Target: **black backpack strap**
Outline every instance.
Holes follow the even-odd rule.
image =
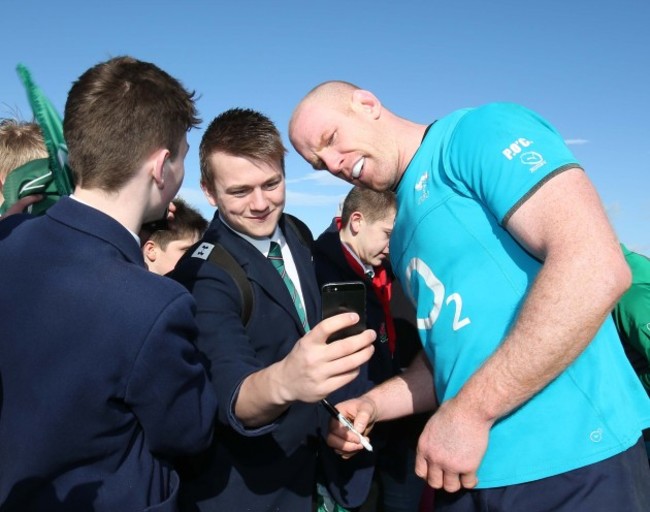
[[[251,315],[253,303],[253,294],[251,285],[243,269],[230,253],[219,243],[217,243],[207,259],[213,264],[222,268],[231,276],[238,288],[242,302],[241,320],[245,327],[248,323]]]
[[[286,226],[287,225],[291,227],[298,237],[301,243],[311,251],[312,250],[314,241],[313,236],[308,226],[304,222],[292,215],[284,213]]]
[[[240,317],[243,324],[247,326],[251,316],[253,305],[253,292],[252,287],[244,271],[240,265],[226,248],[218,242],[214,242],[209,238],[204,238],[186,251],[184,258],[195,258],[206,261],[224,270],[233,280],[239,292],[242,308]]]

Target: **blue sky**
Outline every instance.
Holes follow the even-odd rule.
[[[2,0],[4,45],[0,57],[0,117],[18,115],[29,120],[32,115],[14,68],[21,61],[31,70],[34,79],[62,113],[70,83],[89,67],[109,57],[126,54],[154,62],[200,94],[199,109],[205,124],[231,106],[254,108],[267,114],[278,126],[290,151],[287,158],[287,210],[305,220],[317,235],[327,226],[349,186],[323,172],[316,173],[289,147],[287,123],[295,105],[310,88],[325,80],[342,78],[374,92],[390,110],[417,122],[428,123],[455,109],[496,101],[515,101],[537,111],[556,126],[590,176],[602,198],[619,238],[633,249],[650,255],[650,2],[646,0],[547,0],[543,2],[468,0],[405,0],[253,1],[187,0],[183,2],[135,0],[45,2],[32,0]],[[186,163],[187,174],[181,194],[210,218],[213,213],[198,188],[198,147],[203,129],[192,131],[188,137],[191,147]]]

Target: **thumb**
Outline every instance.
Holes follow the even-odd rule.
[[[354,427],[359,433],[364,433],[368,427],[373,425],[376,417],[376,406],[374,402],[368,398],[362,397],[361,402],[354,420]]]

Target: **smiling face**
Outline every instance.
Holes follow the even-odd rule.
[[[239,156],[235,156],[222,152],[216,152],[209,156],[209,164],[213,170],[214,180],[211,188],[201,185],[210,204],[217,207],[221,216],[230,227],[239,232],[257,238],[271,236],[277,225],[285,205],[285,180],[280,162],[272,163],[255,161]]]
[[[356,90],[352,94],[349,105],[338,105],[318,98],[306,99],[295,111],[290,124],[290,139],[297,152],[317,170],[327,170],[333,175],[351,183],[378,191],[393,189],[398,179],[398,152],[395,144],[382,128],[380,102],[368,91]]]

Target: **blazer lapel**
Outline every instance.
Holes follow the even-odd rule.
[[[233,256],[242,267],[250,281],[257,283],[267,294],[274,301],[282,307],[293,320],[299,330],[304,331],[290,293],[281,276],[263,254],[244,239],[223,225],[222,221],[215,217],[214,227],[217,231],[219,241]],[[308,312],[308,317],[311,323],[311,318]]]

